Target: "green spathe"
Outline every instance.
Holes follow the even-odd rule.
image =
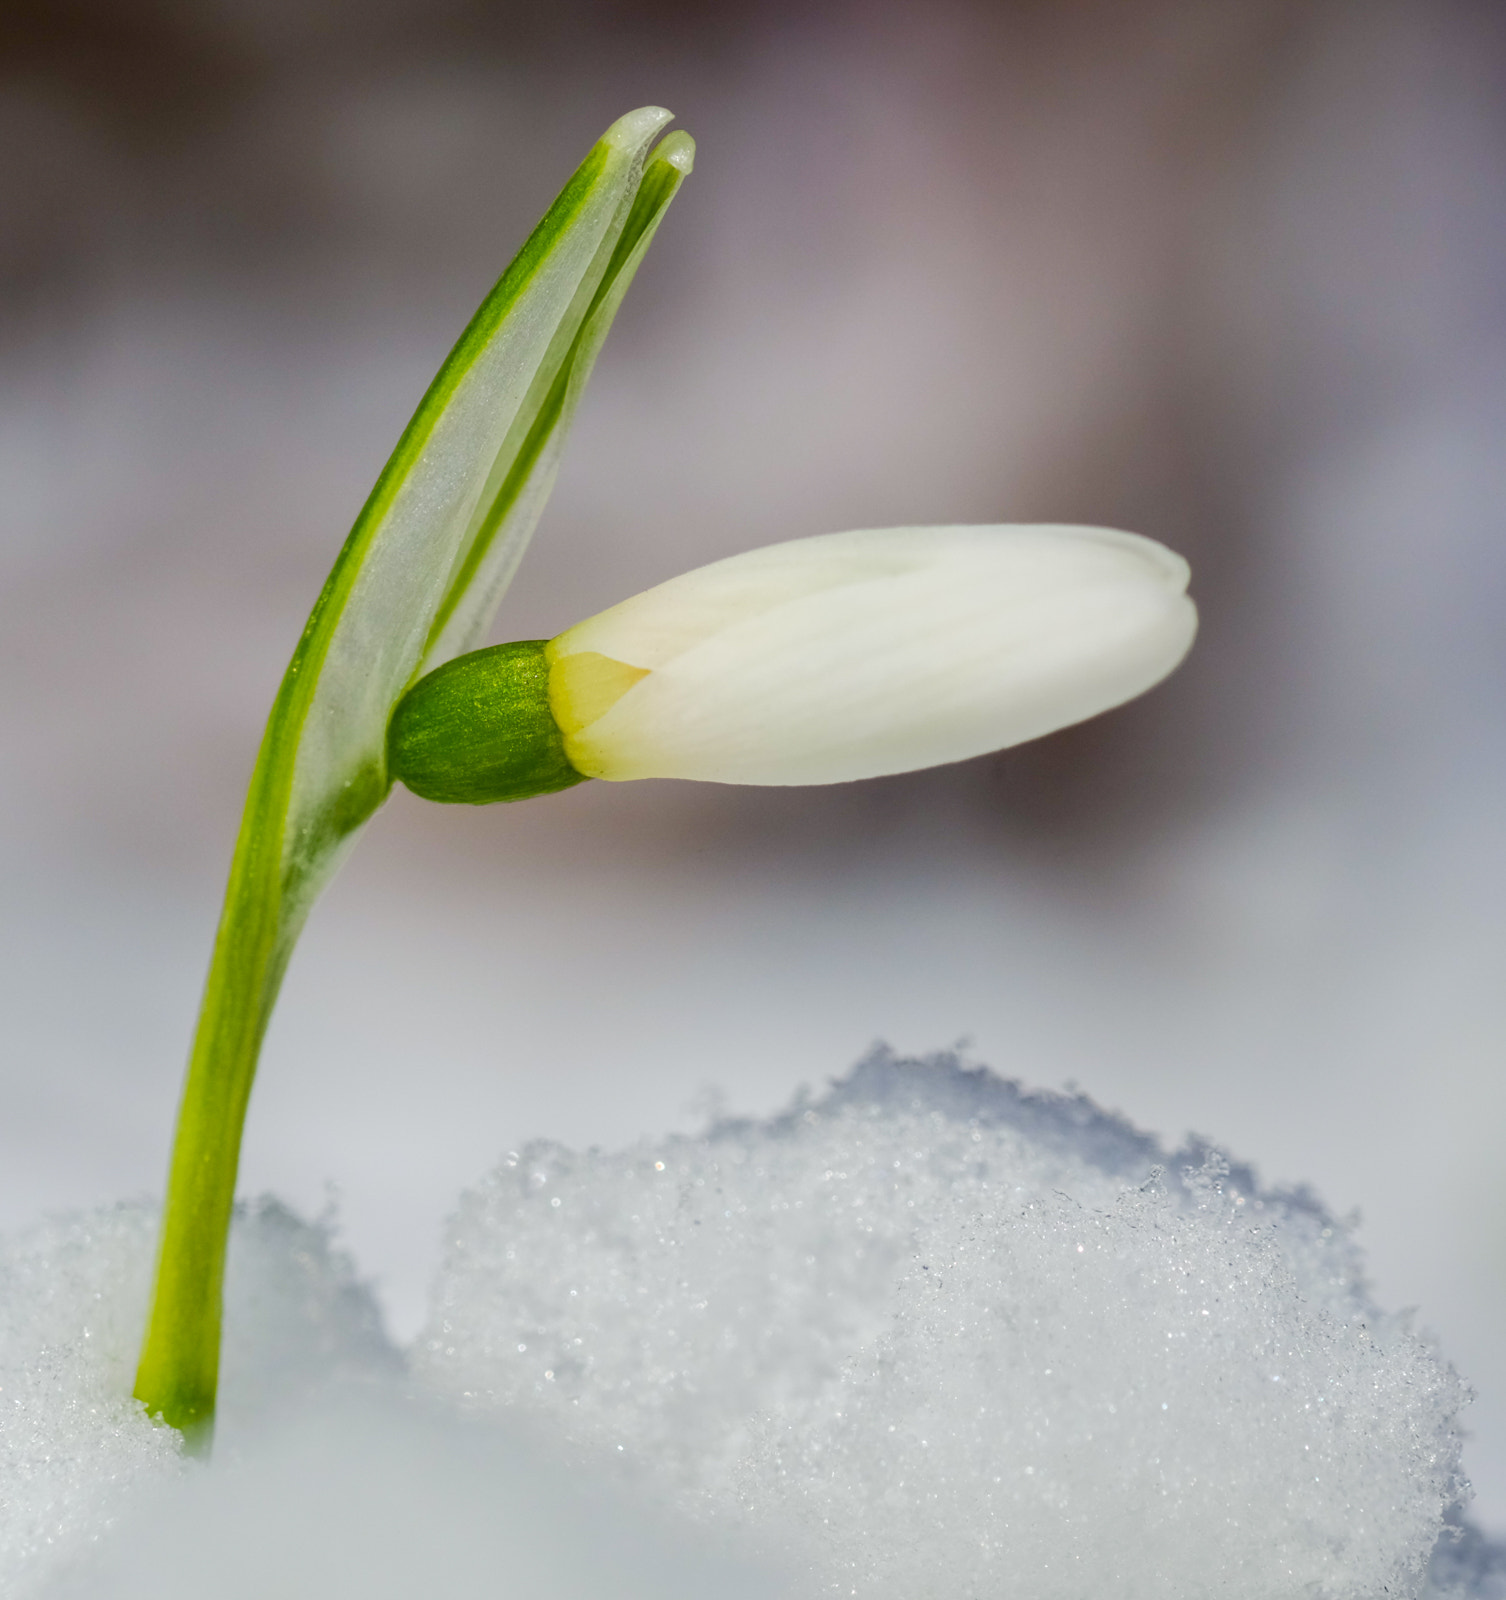
[[[388,736],[388,773],[421,798],[435,802],[475,804],[520,800],[563,789],[586,780],[566,759],[562,735],[549,706],[546,640],[513,642],[474,652],[445,664],[419,681],[395,710]]]
[[[511,579],[551,490],[572,415],[623,296],[693,158],[693,142],[675,133],[650,150],[671,113],[648,106],[621,119],[598,141],[473,318],[425,395],[359,516],[312,611],[274,702],[251,780],[182,1098],[173,1149],[151,1316],[134,1390],[149,1412],[184,1432],[191,1449],[208,1446],[217,1389],[223,1273],[243,1123],[261,1044],[287,962],[311,906],[387,793],[386,736],[392,709],[417,677],[476,645]]]

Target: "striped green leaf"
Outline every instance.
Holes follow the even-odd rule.
[[[147,1407],[202,1446],[209,1440],[217,1381],[223,1268],[243,1121],[262,1039],[293,944],[315,899],[391,786],[384,762],[390,711],[417,676],[477,643],[510,581],[552,487],[567,428],[618,305],[694,155],[689,137],[673,134],[649,151],[671,114],[647,107],[619,120],[597,143],[475,315],[429,389],[373,489],[314,607],[274,703],[250,786],[179,1114],[152,1314],[134,1391]]]

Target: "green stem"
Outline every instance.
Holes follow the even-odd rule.
[[[669,113],[647,107],[618,121],[592,150],[475,315],[428,391],[369,497],[318,599],[279,689],[251,780],[178,1116],[152,1308],[134,1391],[149,1413],[182,1431],[191,1451],[206,1452],[211,1441],[219,1365],[222,1290],[243,1126],[263,1036],[291,953],[308,911],[390,789],[385,757],[389,715],[417,675],[470,647],[489,619],[546,500],[571,415],[623,295],[692,159],[693,143],[671,134],[644,167],[645,156]]]
[[[224,1269],[245,1115],[263,1039],[293,946],[316,892],[339,862],[324,851],[319,873],[283,870],[281,819],[287,809],[277,762],[266,760],[285,702],[298,687],[297,655],[269,725],[241,825],[178,1115],[162,1228],[158,1276],[134,1392],[151,1413],[183,1432],[190,1453],[206,1453],[211,1442],[219,1362]],[[382,798],[370,791],[338,824],[350,834]]]

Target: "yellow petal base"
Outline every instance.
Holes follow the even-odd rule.
[[[650,669],[633,666],[596,651],[584,651],[556,657],[552,645],[545,650],[549,665],[548,698],[551,712],[565,740],[567,756],[578,769],[589,776],[606,777],[606,773],[588,772],[577,752],[576,737],[613,707],[628,691],[649,674]]]

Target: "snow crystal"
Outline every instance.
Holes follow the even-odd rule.
[[[738,1122],[609,1155],[538,1145],[512,1156],[461,1204],[414,1367],[431,1390],[479,1410],[523,1406],[693,1512],[733,1517],[772,1546],[800,1548],[810,1591],[911,1600],[1008,1594],[1067,1599],[1418,1595],[1444,1520],[1467,1492],[1457,1473],[1464,1386],[1424,1340],[1370,1303],[1350,1236],[1305,1192],[1263,1193],[1250,1171],[1199,1145],[1171,1154],[1081,1097],[1030,1093],[946,1058],[907,1063],[876,1055],[824,1098],[767,1123]],[[1444,1544],[1432,1565],[1437,1592],[1468,1589],[1490,1562]]]
[[[142,1202],[54,1219],[0,1244],[0,1595],[32,1595],[48,1573],[77,1557],[105,1528],[183,1470],[177,1434],[150,1422],[130,1394],[144,1326],[156,1246],[157,1210]],[[374,1304],[329,1240],[327,1229],[301,1222],[275,1202],[264,1202],[238,1212],[230,1246],[220,1434],[229,1443],[261,1426],[337,1375],[391,1371],[399,1361],[384,1340]]]

